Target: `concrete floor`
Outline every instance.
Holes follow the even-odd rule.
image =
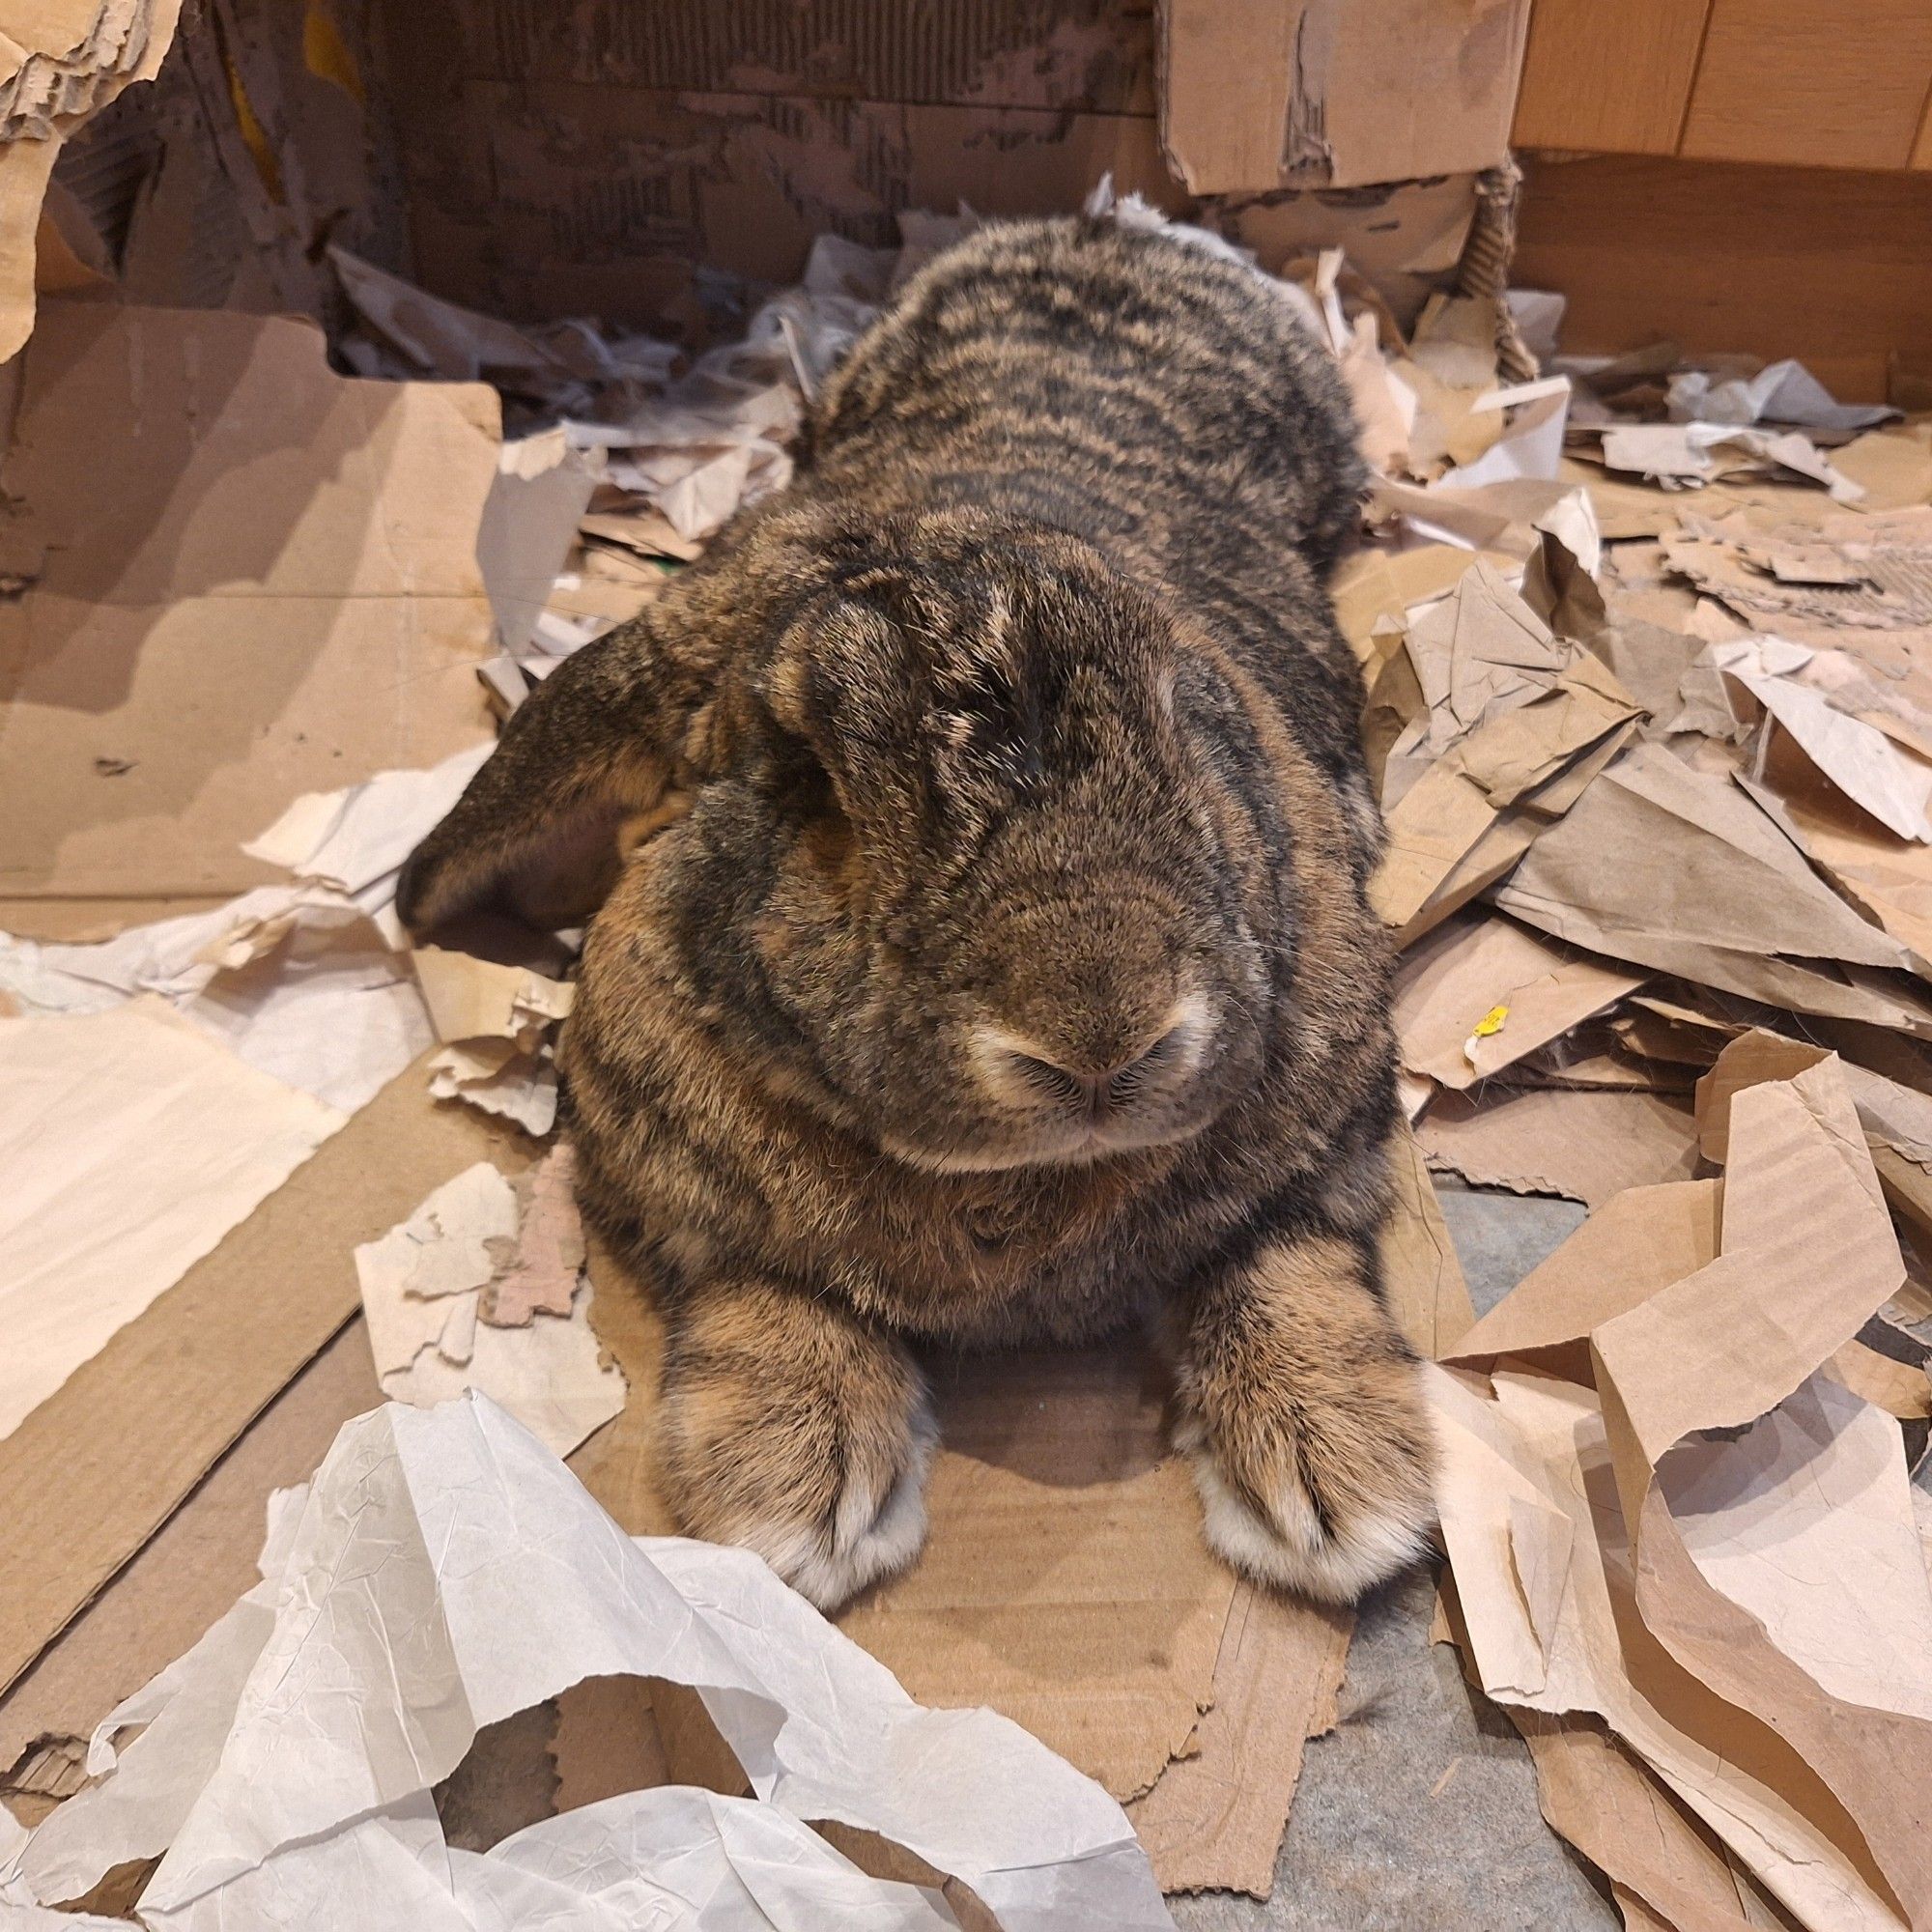
[[[1351,1649],[1336,1730],[1310,1745],[1269,1902],[1217,1893],[1172,1901],[1180,1932],[1613,1932],[1621,1920],[1593,1873],[1542,1823],[1527,1752],[1508,1719],[1464,1682],[1455,1651],[1428,1643],[1434,1578],[1418,1576],[1364,1605]],[[1478,1310],[1487,1310],[1583,1219],[1582,1207],[1565,1201],[1467,1190],[1441,1185],[1442,1206]]]

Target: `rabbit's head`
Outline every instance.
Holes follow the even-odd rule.
[[[1188,1135],[1211,1121],[1258,1072],[1282,931],[1279,806],[1249,713],[1210,645],[1078,539],[972,511],[945,511],[753,542],[690,588],[706,611],[657,615],[648,639],[612,638],[564,666],[520,714],[491,768],[561,757],[599,775],[565,795],[538,776],[498,795],[498,808],[527,821],[522,834],[464,827],[469,796],[412,867],[404,912],[417,925],[452,903],[445,880],[532,875],[528,838],[587,822],[582,801],[645,827],[586,948],[581,1025],[622,1026],[623,1013],[596,997],[601,962],[646,922],[672,943],[682,975],[737,1057],[758,1056],[782,1093],[825,1108],[900,1159],[932,1170],[989,1170],[1091,1159]],[[667,629],[684,622],[734,631],[696,701],[677,699]],[[660,687],[656,711],[596,659],[614,647]],[[646,743],[682,702],[683,735],[673,752]],[[569,731],[544,730],[538,709],[592,721]],[[653,793],[679,789],[675,813]]]

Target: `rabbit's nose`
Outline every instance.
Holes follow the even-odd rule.
[[[1145,1037],[1125,1051],[1100,1056],[991,1030],[981,1037],[982,1053],[995,1062],[997,1083],[1018,1097],[1048,1101],[1097,1119],[1133,1106],[1138,1101],[1172,1085],[1198,1065],[1208,1029],[1205,1014],[1193,1000],[1177,1003],[1151,1040]]]
[[[1022,1079],[1047,1096],[1099,1115],[1113,1105],[1125,1105],[1155,1082],[1163,1068],[1178,1059],[1181,1028],[1176,1025],[1149,1045],[1097,1069],[1071,1058],[1050,1058],[1041,1052],[1008,1049],[1012,1063]]]

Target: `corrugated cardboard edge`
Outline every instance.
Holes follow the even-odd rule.
[[[1354,1623],[1351,1611],[1293,1600],[1243,1583],[1231,1607],[1213,1676],[1214,1704],[1199,1720],[1196,1754],[1172,1761],[1153,1787],[1125,1807],[1165,1892],[1232,1889],[1264,1900],[1271,1893],[1278,1852],[1300,1774],[1305,1741],[1329,1726]]]
[[[146,40],[138,62],[125,73],[99,77],[83,111],[58,117],[50,132],[36,139],[23,134],[0,144],[0,235],[8,239],[0,248],[0,363],[14,357],[31,333],[35,312],[35,273],[40,212],[57,156],[63,140],[133,82],[153,79],[173,42],[183,0],[156,0],[146,24]]]
[[[515,1173],[529,1162],[530,1147],[512,1127],[465,1107],[431,1100],[420,1062],[401,1074],[199,1263],[0,1442],[0,1549],[43,1551],[49,1561],[11,1568],[9,1587],[0,1600],[0,1689],[5,1690],[174,1512],[222,1454],[360,1308],[353,1250],[405,1219],[434,1187],[481,1158]]]

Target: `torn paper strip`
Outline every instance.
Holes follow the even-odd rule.
[[[815,1853],[798,1828],[823,1818],[875,1833],[967,1886],[1011,1932],[1160,1932],[1171,1925],[1142,1851],[1114,1801],[1010,1723],[984,1711],[927,1712],[749,1552],[671,1540],[629,1541],[543,1446],[488,1402],[475,1397],[426,1411],[389,1406],[346,1427],[314,1482],[282,1573],[273,1621],[238,1693],[202,1685],[221,1745],[139,1904],[154,1932],[353,1924],[373,1932],[557,1922],[616,1926],[594,1902],[608,1892],[715,1932],[766,1924],[943,1925],[928,1901]],[[695,1687],[754,1794],[737,1802],[674,1788],[613,1799],[535,1825],[481,1856],[446,1846],[428,1793],[460,1763],[478,1731],[593,1676],[649,1677]],[[152,1787],[166,1772],[128,1753],[101,1785],[87,1844],[28,1842],[19,1858],[27,1886],[43,1900],[78,1894],[144,1828],[148,1854],[162,1851]]]
[[[582,1234],[568,1226],[575,1205],[547,1189],[542,1218],[523,1240],[524,1210],[512,1182],[490,1163],[477,1163],[436,1191],[406,1223],[355,1252],[376,1370],[385,1395],[422,1407],[474,1388],[494,1398],[560,1455],[568,1453],[623,1409],[627,1387],[620,1370],[605,1362],[589,1321],[590,1283],[580,1271],[566,1285],[543,1278],[559,1264],[566,1241],[582,1256]],[[499,1276],[512,1277],[511,1303],[524,1311],[522,1324],[481,1321]]]
[[[396,873],[415,845],[448,811],[495,747],[489,740],[457,753],[428,770],[393,770],[338,792],[302,794],[272,825],[242,848],[251,856],[282,867],[300,879],[357,895]]]
[[[528,1134],[540,1138],[553,1131],[560,1099],[555,1065],[548,1049],[525,1050],[512,1040],[481,1038],[447,1046],[429,1060],[430,1091],[438,1099],[458,1099],[517,1123]]]
[[[88,1014],[0,1018],[0,1166],[9,1176],[0,1217],[0,1434],[4,1435],[123,1326],[149,1306],[342,1124],[346,1116],[249,1066],[150,996],[113,1010]]]

